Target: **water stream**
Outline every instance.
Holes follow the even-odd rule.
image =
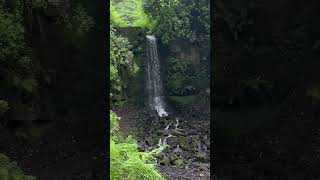
[[[165,137],[164,137],[163,141],[162,138],[159,139],[158,146],[162,146],[167,145],[167,139],[171,137],[177,137],[175,136],[170,133]],[[178,128],[179,124],[179,118],[175,118],[176,122],[176,124],[174,124],[175,130],[176,130],[180,129]],[[169,131],[170,125],[172,124],[171,122],[167,124],[165,129],[163,130],[168,131]],[[179,149],[179,146],[178,147]]]
[[[151,35],[146,35],[147,41],[147,64],[146,68],[147,78],[146,87],[147,85],[148,103],[149,105],[152,110],[156,111],[159,117],[163,117],[168,116],[168,113],[166,112],[162,94],[162,84],[161,79],[160,66],[157,47],[157,44],[155,36]]]

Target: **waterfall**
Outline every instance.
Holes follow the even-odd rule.
[[[146,86],[147,84],[148,103],[151,109],[157,112],[158,116],[160,117],[164,117],[168,115],[164,107],[164,102],[162,98],[162,85],[160,73],[160,66],[157,48],[156,39],[153,35],[148,35],[146,36],[147,40],[147,64],[146,68],[147,78]]]

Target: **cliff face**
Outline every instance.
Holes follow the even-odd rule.
[[[209,42],[197,43],[192,43],[189,41],[180,39],[176,39],[164,44],[158,37],[157,39],[158,51],[160,58],[160,65],[161,75],[164,87],[165,100],[168,100],[169,106],[183,105],[187,105],[194,102],[199,93],[204,92],[209,86],[209,73],[210,71],[209,66],[210,62],[209,53]],[[114,97],[114,101],[120,103],[128,100],[132,100],[137,104],[144,104],[145,84],[145,72],[146,50],[146,37],[147,31],[142,28],[119,28],[118,30],[123,36],[128,38],[133,47],[132,48],[134,55],[133,61],[139,66],[139,72],[133,76],[127,76],[124,78],[125,84],[129,85],[121,95]]]

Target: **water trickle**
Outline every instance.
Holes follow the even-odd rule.
[[[151,109],[156,111],[159,117],[163,117],[168,116],[167,112],[165,110],[164,106],[164,102],[162,98],[162,85],[160,73],[160,66],[157,48],[157,45],[155,36],[151,35],[146,35],[147,41],[147,64],[146,68],[147,78],[147,87],[148,99],[148,103]]]
[[[174,125],[176,130],[178,129],[179,123],[179,118],[175,118],[176,120],[176,124]]]

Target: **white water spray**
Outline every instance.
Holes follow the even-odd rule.
[[[165,111],[164,104],[162,97],[162,86],[160,74],[160,66],[157,48],[156,39],[153,35],[148,35],[146,36],[147,40],[147,71],[146,69],[147,75],[147,83],[148,101],[149,105],[152,109],[156,111],[159,117],[163,117],[168,116],[167,112]]]

